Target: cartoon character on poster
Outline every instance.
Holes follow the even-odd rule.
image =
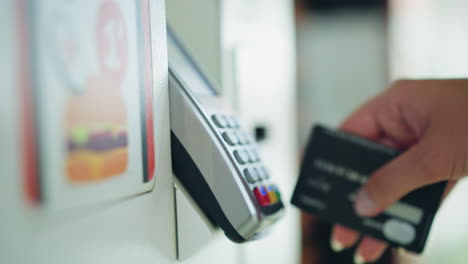
[[[66,175],[71,182],[80,183],[89,182],[117,176],[125,172],[128,164],[128,136],[127,107],[121,92],[122,82],[126,75],[128,60],[127,33],[122,14],[118,6],[113,1],[104,1],[99,8],[96,29],[96,46],[98,61],[98,72],[91,74],[83,84],[83,89],[76,89],[67,101],[65,118],[67,138],[66,146],[67,150],[66,167]],[[70,52],[66,54],[74,54]]]

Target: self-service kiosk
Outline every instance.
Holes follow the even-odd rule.
[[[11,263],[218,263],[254,263],[261,259],[274,263],[297,262],[297,214],[282,203],[282,197],[290,197],[295,173],[295,146],[288,141],[294,137],[293,108],[293,75],[292,3],[288,1],[201,1],[196,12],[183,23],[179,19],[193,3],[179,1],[113,0],[86,1],[50,0],[39,3],[27,0],[11,1],[0,3],[0,52],[1,62],[0,131],[0,207],[3,213],[0,222],[0,262]],[[275,42],[268,48],[262,48],[262,57],[249,56],[259,43],[258,39],[251,42],[234,25],[244,28],[254,24],[257,33],[266,29],[265,40]],[[186,33],[195,27],[184,23],[200,16],[211,19],[212,27],[206,28],[197,42]],[[242,66],[252,66],[251,62],[263,66],[253,79],[265,83],[252,90],[251,75],[246,75]],[[271,80],[271,63],[291,66]],[[269,132],[261,143],[256,140],[256,127]],[[257,97],[266,108],[253,111]],[[207,46],[217,53],[215,57],[206,57]],[[166,14],[172,22],[173,32],[167,29]],[[268,32],[270,23],[276,23],[278,31]],[[270,88],[269,96],[258,98]],[[241,26],[234,21],[245,21]]]

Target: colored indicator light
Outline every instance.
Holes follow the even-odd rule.
[[[281,194],[277,189],[275,192],[279,202],[280,200],[281,202]]]
[[[254,194],[256,197],[261,206],[267,206],[271,204],[270,199],[268,194],[265,188],[263,187],[258,187],[254,189]]]
[[[270,186],[275,193],[278,200],[279,201],[281,201],[281,194],[277,187],[275,185],[271,185],[273,186]]]
[[[277,203],[279,199],[278,198],[276,192],[272,186],[271,186],[269,187],[268,188],[268,195],[272,204]]]
[[[265,203],[266,205],[270,205],[271,203],[268,193],[268,192],[266,188],[262,186],[263,187],[260,187],[262,193],[263,199],[264,197]]]

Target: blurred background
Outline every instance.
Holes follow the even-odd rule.
[[[312,123],[319,122],[336,127],[356,107],[387,87],[394,80],[408,78],[412,79],[429,78],[462,78],[468,76],[468,2],[461,0],[393,0],[389,1],[369,0],[297,0],[296,5],[296,30],[298,74],[297,108],[298,117],[299,149],[304,148]],[[468,233],[463,224],[468,222],[468,213],[465,209],[468,196],[468,184],[465,180],[460,182],[444,203],[437,216],[424,254],[419,257],[408,254],[388,253],[379,263],[466,263],[468,259]],[[341,254],[333,254],[322,241],[329,235],[329,226],[310,217],[303,215],[303,250],[302,257],[303,263],[349,263],[352,256],[348,251]]]

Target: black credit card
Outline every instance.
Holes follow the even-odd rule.
[[[309,140],[298,181],[292,199],[292,204],[303,210],[333,223],[337,223],[386,242],[395,247],[402,247],[412,252],[419,253],[423,251],[432,222],[440,203],[447,182],[436,183],[416,190],[407,195],[376,217],[364,218],[357,215],[354,210],[353,203],[355,194],[373,172],[399,155],[398,151],[383,145],[340,131],[329,129],[318,125],[314,127],[313,133]]]

